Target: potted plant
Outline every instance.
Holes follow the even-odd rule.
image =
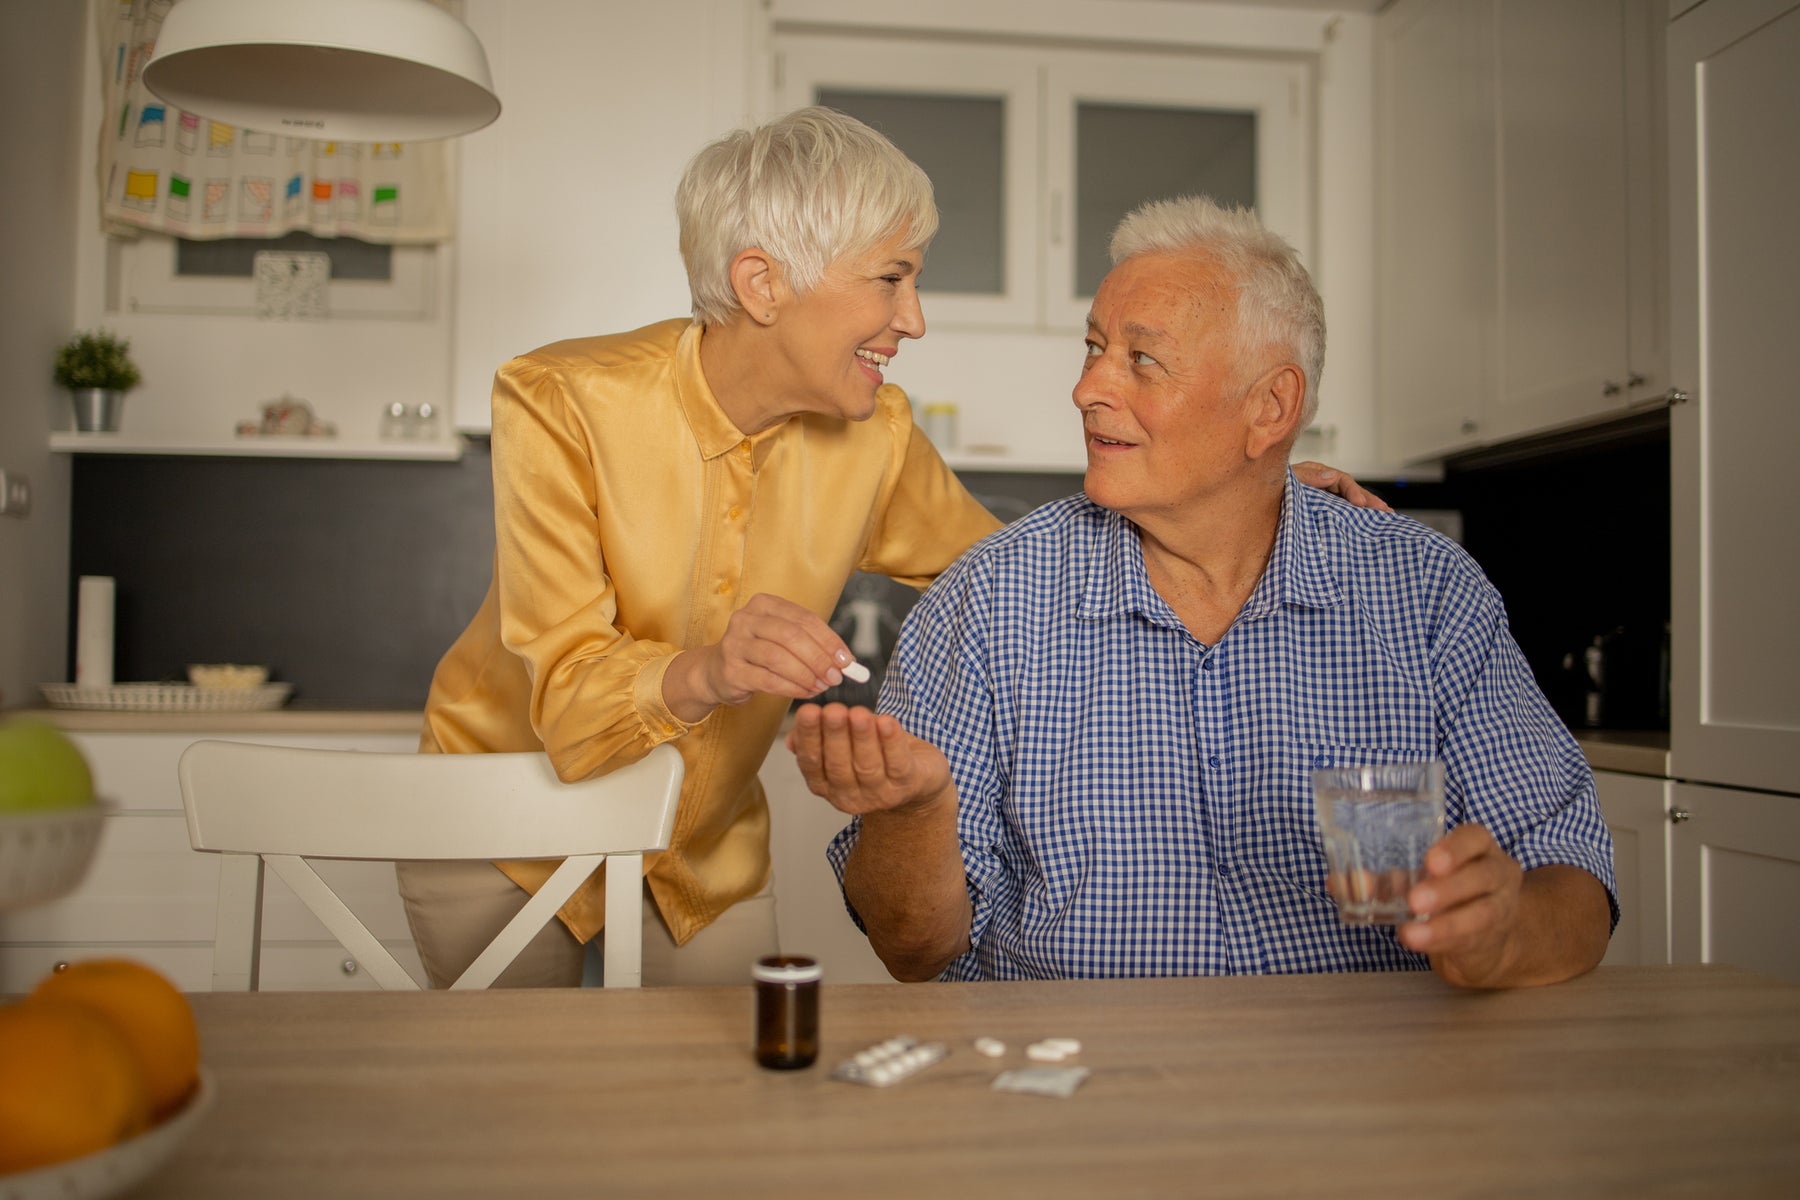
[[[129,356],[129,342],[103,330],[75,334],[57,353],[53,376],[59,385],[69,390],[75,407],[77,430],[84,431],[117,431],[124,394],[140,382],[140,371]]]

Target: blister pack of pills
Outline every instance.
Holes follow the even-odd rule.
[[[909,1078],[946,1057],[949,1051],[945,1043],[922,1043],[910,1036],[897,1036],[858,1052],[835,1067],[831,1074],[834,1079],[876,1087],[889,1086]]]

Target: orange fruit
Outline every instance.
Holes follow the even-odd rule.
[[[167,978],[144,964],[125,959],[91,959],[70,964],[42,980],[26,1001],[52,1000],[84,1006],[109,1020],[124,1036],[136,1056],[148,1092],[153,1116],[159,1120],[181,1106],[198,1082],[199,1042],[191,1008],[183,995]]]
[[[150,1103],[131,1045],[111,1023],[87,1008],[49,1000],[0,1006],[0,1175],[39,1167],[98,1151],[147,1127]]]

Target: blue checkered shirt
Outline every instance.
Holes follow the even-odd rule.
[[[1526,869],[1557,862],[1585,868],[1614,893],[1611,844],[1585,758],[1540,691],[1509,632],[1500,596],[1458,545],[1408,518],[1352,506],[1288,478],[1270,565],[1234,624],[1213,646],[1198,643],[1149,583],[1134,525],[1080,495],[1048,505],[978,543],[919,600],[904,625],[879,706],[947,754],[958,793],[960,842],[973,909],[970,950],[946,969],[944,980],[1274,973],[1427,968],[1427,959],[1398,945],[1390,927],[1343,927],[1325,887],[1326,865],[1309,789],[1312,767],[1444,759],[1448,827],[1476,820]],[[860,828],[853,821],[827,850],[839,880]]]

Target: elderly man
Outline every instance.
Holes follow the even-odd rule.
[[[837,706],[801,708],[788,741],[812,790],[855,818],[829,849],[849,904],[890,972],[907,980],[1432,969],[1456,985],[1494,987],[1558,982],[1598,963],[1615,919],[1611,846],[1584,757],[1543,698],[1509,633],[1500,596],[1457,545],[1402,516],[1354,507],[1295,483],[1287,456],[1313,411],[1325,340],[1322,303],[1293,250],[1246,213],[1190,198],[1146,205],[1122,221],[1088,322],[1086,359],[1073,393],[1087,439],[1085,494],[1051,504],[975,545],[921,600],[908,619],[876,714]],[[1309,789],[1312,767],[1433,759],[1445,761],[1448,833],[1427,852],[1426,875],[1406,896],[1415,920],[1393,929],[1339,923]]]

